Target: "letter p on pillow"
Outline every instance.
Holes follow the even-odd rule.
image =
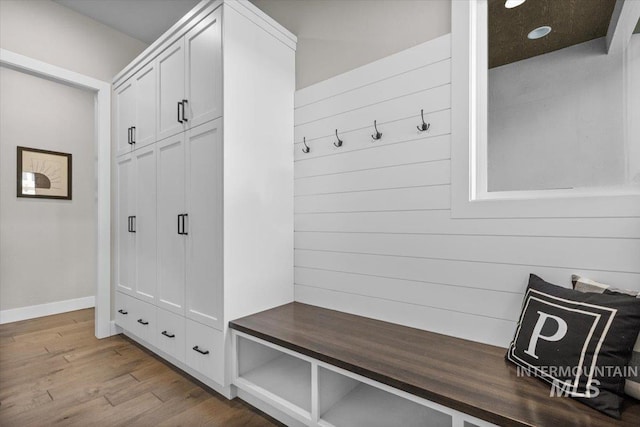
[[[566,336],[568,328],[567,322],[560,317],[539,311],[537,311],[539,317],[533,329],[529,342],[528,348],[524,352],[536,359],[540,359],[536,354],[536,348],[537,344],[540,339],[551,342],[559,341]],[[557,325],[556,332],[550,336],[542,335],[542,332],[547,320],[555,321]]]

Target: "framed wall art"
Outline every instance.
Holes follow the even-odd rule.
[[[72,154],[51,151],[17,146],[17,197],[59,199],[72,200]]]

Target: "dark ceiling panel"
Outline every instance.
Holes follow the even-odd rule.
[[[505,0],[488,0],[488,15],[489,68],[496,67],[557,50],[605,36],[617,0],[528,0],[520,6],[510,9],[504,8]],[[552,26],[551,34],[537,40],[530,40],[526,37],[530,31],[544,25]]]

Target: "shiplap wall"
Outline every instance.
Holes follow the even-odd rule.
[[[447,35],[296,92],[295,105],[295,297],[298,301],[505,347],[512,337],[529,273],[537,274],[553,283],[570,287],[570,274],[577,273],[622,287],[640,290],[640,218],[528,218],[525,211],[520,219],[452,219],[450,208],[451,78],[450,39]],[[431,126],[427,132],[417,132],[421,108]],[[372,141],[374,119],[383,135],[380,141]],[[339,149],[333,145],[336,127],[344,144]],[[302,153],[303,136],[312,151]]]

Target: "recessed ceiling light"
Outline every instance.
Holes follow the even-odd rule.
[[[527,37],[532,40],[538,39],[544,37],[549,34],[552,30],[550,26],[542,26],[533,30],[529,33]]]
[[[505,8],[511,9],[521,5],[522,4],[527,0],[506,0],[505,4]]]

